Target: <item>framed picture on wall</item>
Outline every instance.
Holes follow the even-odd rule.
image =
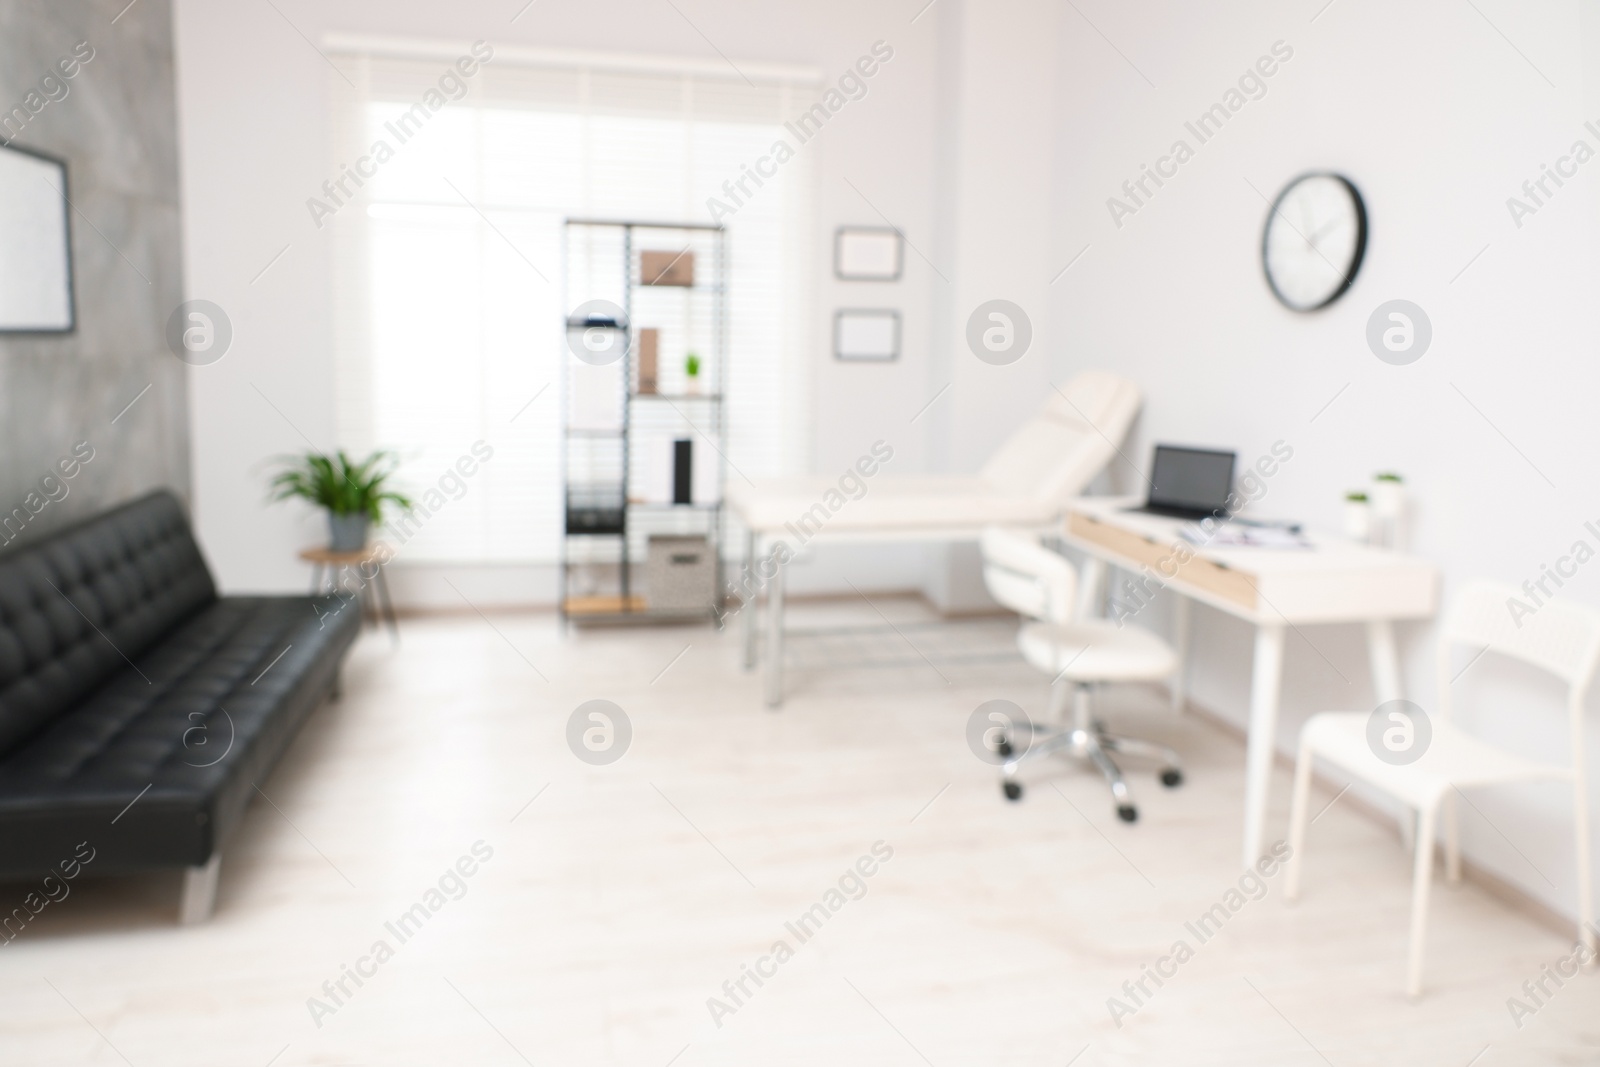
[[[66,163],[62,160],[15,146],[0,147],[0,333],[68,333],[75,327]]]
[[[839,280],[854,281],[897,281],[901,276],[903,264],[903,241],[898,231],[886,228],[839,227],[835,236],[835,275]]]
[[[843,361],[892,361],[898,359],[900,344],[900,314],[897,310],[879,309],[840,309],[835,314],[834,342],[836,358]]]

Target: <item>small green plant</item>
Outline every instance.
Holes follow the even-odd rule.
[[[701,361],[699,356],[695,352],[691,351],[686,354],[685,367],[686,376],[692,379],[697,379],[699,375],[701,367]]]
[[[390,451],[375,451],[360,463],[354,463],[342,449],[332,457],[313,452],[296,457],[283,457],[285,467],[271,480],[272,500],[279,501],[298,497],[324,508],[336,516],[366,515],[373,523],[381,523],[384,506],[390,504],[409,510],[413,502],[405,495],[385,487],[398,464],[398,457]]]
[[[1398,473],[1390,472],[1380,472],[1374,476],[1375,481],[1395,483],[1402,483],[1403,479]]]
[[[1346,493],[1345,497],[1346,501],[1353,503],[1367,503],[1369,499],[1367,493],[1360,491],[1351,491]]]

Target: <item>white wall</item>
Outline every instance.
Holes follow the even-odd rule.
[[[1147,401],[1127,454],[1141,464],[1154,440],[1217,444],[1253,458],[1281,439],[1295,448],[1259,509],[1334,528],[1342,492],[1391,467],[1407,476],[1419,504],[1413,546],[1443,568],[1446,596],[1469,575],[1522,582],[1564,551],[1600,513],[1588,444],[1596,386],[1593,238],[1597,160],[1518,230],[1504,202],[1580,136],[1585,116],[1600,120],[1594,20],[1575,2],[1444,1],[1213,4],[941,0],[911,23],[924,3],[782,5],[700,0],[678,4],[727,56],[841,69],[879,37],[896,47],[895,62],[819,137],[814,470],[835,471],[878,436],[895,442],[897,471],[970,470],[1048,386],[1085,367],[1110,367],[1144,385]],[[232,311],[239,338],[223,363],[193,371],[195,494],[200,532],[228,590],[298,588],[304,579],[292,551],[322,536],[308,515],[261,507],[262,457],[333,441],[327,258],[302,202],[322,180],[329,72],[322,58],[270,7],[177,0],[189,288]],[[538,2],[508,26],[517,4],[471,0],[449,4],[279,0],[278,7],[312,41],[331,29],[713,57],[705,39],[666,4]],[[1326,312],[1296,316],[1274,302],[1261,276],[1259,245],[1267,203],[1296,173],[1336,168],[1361,187],[1372,226],[1366,262],[1351,292]],[[1572,912],[1572,849],[1559,789],[1485,794],[1463,820],[1469,856],[1554,907]],[[1290,636],[1279,747],[1287,751],[1304,716],[1319,708],[1372,706],[1360,632],[1335,626]],[[1280,39],[1295,55],[1137,215],[1114,226],[1105,202]],[[1472,722],[1538,755],[1562,752],[1554,694],[1485,659],[1459,681]],[[1242,724],[1249,676],[1249,634],[1240,624],[1201,608],[1196,614],[1194,697]],[[879,292],[832,281],[828,251],[835,225],[881,222],[880,211],[909,236],[907,280]],[[838,366],[828,354],[828,319],[840,304],[892,302],[906,313],[905,357],[892,366]],[[1019,302],[1034,320],[1034,350],[1005,369],[979,364],[962,337],[971,309],[994,296]],[[1398,296],[1420,303],[1434,323],[1433,349],[1408,368],[1380,363],[1365,346],[1364,325],[1375,305]],[[961,562],[897,554],[820,560],[796,585],[823,588],[844,568],[884,584],[957,590]],[[1427,707],[1433,692],[1428,625],[1402,628],[1407,691]],[[1569,582],[1562,596],[1600,605],[1600,561]],[[956,384],[913,426],[909,418],[949,381]],[[250,281],[285,243],[292,250],[257,282]],[[1134,489],[1138,479],[1124,468],[1110,482]]]
[[[931,309],[944,284],[921,258],[909,254],[905,279],[893,286],[847,285],[831,277],[832,234],[838,224],[893,224],[924,249],[934,240],[937,68],[941,4],[912,23],[922,3],[866,6],[838,0],[803,5],[705,0],[674,5],[610,0],[533,4],[512,22],[520,5],[494,0],[317,3],[312,0],[281,0],[274,6],[176,0],[188,291],[223,305],[236,327],[233,349],[220,363],[190,371],[197,529],[227,591],[299,590],[309,578],[294,551],[326,537],[315,512],[297,505],[264,508],[264,479],[269,457],[334,444],[329,241],[313,227],[304,203],[330,172],[328,112],[341,83],[312,45],[332,31],[719,59],[709,43],[733,60],[810,64],[832,81],[881,38],[896,50],[862,98],[845,109],[803,150],[816,152],[817,199],[813,468],[824,473],[842,469],[881,437],[893,442],[896,472],[926,470],[933,421],[909,422],[928,394]],[[831,316],[836,306],[897,306],[905,315],[904,358],[887,366],[840,365],[831,360]],[[909,588],[921,582],[920,553],[878,551],[820,559],[797,569],[796,588],[814,588],[847,573],[867,588]],[[470,567],[449,572],[474,600],[521,599],[553,586],[548,571]],[[413,603],[434,602],[442,586],[437,568],[397,574],[397,591]],[[527,417],[557,418],[553,403]],[[287,244],[283,259],[256,277]]]
[[[1103,1],[1078,5],[1100,32],[1069,12],[1060,39],[1056,239],[1063,255],[1092,248],[1051,291],[1061,375],[1081,366],[1110,365],[1146,386],[1146,405],[1128,454],[1141,463],[1156,439],[1224,446],[1254,458],[1281,438],[1295,455],[1273,480],[1259,510],[1337,529],[1341,494],[1387,468],[1404,473],[1418,500],[1414,547],[1443,569],[1445,602],[1462,580],[1481,575],[1520,584],[1565,551],[1600,512],[1590,444],[1600,377],[1595,355],[1595,201],[1600,161],[1590,163],[1537,215],[1514,227],[1505,200],[1580,137],[1600,149],[1582,121],[1600,116],[1600,98],[1584,85],[1598,70],[1588,15],[1572,2],[1458,4],[1426,0],[1402,5],[1340,0],[1315,19],[1319,4],[1158,5],[1136,11]],[[1298,172],[1327,168],[1349,175],[1365,197],[1372,229],[1365,263],[1352,289],[1327,311],[1301,316],[1279,307],[1263,282],[1259,250],[1267,203]],[[1558,787],[1477,796],[1462,818],[1470,856],[1552,906],[1574,913],[1570,810]],[[1287,752],[1305,715],[1320,708],[1370,709],[1373,702],[1359,630],[1321,627],[1290,635],[1279,746]],[[1280,38],[1295,49],[1261,99],[1248,104],[1134,216],[1114,226],[1105,200],[1185,133],[1182,125],[1219,98],[1242,71]],[[1501,739],[1543,756],[1566,752],[1555,694],[1519,685],[1520,674],[1485,659],[1455,683],[1459,700],[1481,686],[1499,700],[1468,702],[1468,717]],[[1196,609],[1194,697],[1243,724],[1251,656],[1247,628],[1215,612]],[[1378,361],[1363,340],[1368,314],[1393,297],[1416,301],[1431,317],[1435,340],[1421,361],[1401,368]],[[1432,707],[1431,627],[1402,628],[1407,694]],[[1560,595],[1600,607],[1600,562],[1582,570]]]

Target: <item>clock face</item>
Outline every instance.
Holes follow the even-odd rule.
[[[1360,267],[1366,246],[1367,224],[1364,203],[1352,183],[1336,174],[1310,174],[1294,180],[1279,196],[1268,217],[1263,239],[1263,264],[1270,287],[1281,302],[1295,311],[1311,311],[1329,305],[1348,289]]]

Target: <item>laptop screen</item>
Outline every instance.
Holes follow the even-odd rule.
[[[1152,468],[1152,483],[1147,504],[1153,508],[1174,508],[1206,513],[1224,512],[1232,486],[1235,453],[1160,445],[1156,445]]]

